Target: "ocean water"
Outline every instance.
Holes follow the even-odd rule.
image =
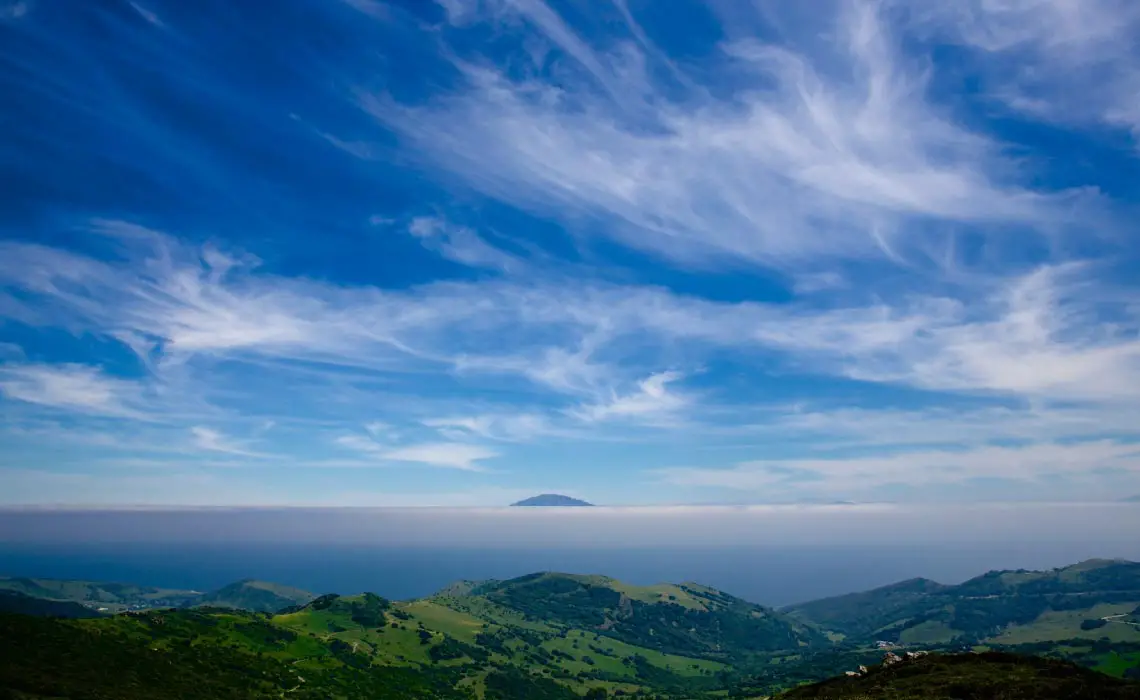
[[[874,587],[920,575],[951,584],[995,568],[1051,568],[1094,556],[1135,556],[1135,552],[1103,552],[1088,544],[971,546],[768,547],[644,548],[599,548],[403,547],[309,543],[37,543],[0,543],[0,574],[126,582],[206,591],[249,576],[317,592],[353,593],[368,590],[397,600],[427,595],[459,579],[507,578],[537,571],[606,574],[635,584],[692,581],[710,585],[755,602],[777,606]]]
[[[38,508],[0,510],[0,575],[90,579],[205,590],[251,576],[320,593],[371,591],[397,600],[427,595],[459,579],[507,578],[539,571],[605,574],[636,584],[692,581],[709,585],[758,603],[777,606],[865,589],[919,576],[953,584],[993,569],[1052,568],[1094,557],[1140,559],[1140,504],[1003,504],[714,507],[498,509],[284,508],[74,510]]]

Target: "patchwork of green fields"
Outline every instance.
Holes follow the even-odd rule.
[[[1082,622],[1117,615],[1125,615],[1138,606],[1136,602],[1108,604],[1098,604],[1086,609],[1046,612],[1027,624],[1010,626],[1001,633],[989,639],[990,643],[1007,645],[1077,639],[1087,639],[1092,640],[1106,638],[1113,642],[1140,642],[1140,625],[1123,622],[1109,622],[1103,626],[1089,630],[1081,629]]]

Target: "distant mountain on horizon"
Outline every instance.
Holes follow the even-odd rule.
[[[1122,499],[1124,502],[1135,503],[1140,503],[1140,495],[1136,495],[1134,496]]]
[[[593,503],[559,494],[541,494],[510,504],[513,506],[566,507],[592,507]]]

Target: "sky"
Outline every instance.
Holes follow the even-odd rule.
[[[853,502],[1108,501],[1140,494],[1140,4],[1127,0],[820,0],[674,0],[337,0],[275,3],[153,0],[0,0],[0,505],[497,506],[547,491],[614,505]]]

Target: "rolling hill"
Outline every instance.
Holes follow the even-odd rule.
[[[505,668],[551,680],[578,693],[596,687],[627,693],[646,691],[697,694],[723,686],[736,665],[746,665],[774,653],[798,653],[805,649],[828,645],[825,636],[770,609],[748,603],[713,589],[691,584],[636,587],[602,576],[538,573],[506,581],[464,582],[450,586],[431,598],[395,603],[370,593],[359,596],[323,596],[306,605],[283,611],[272,620],[281,627],[331,642],[340,641],[387,664],[423,668],[439,665],[467,669],[469,682],[484,692],[492,670]]]
[[[508,580],[460,581],[427,598],[395,602],[373,593],[313,597],[303,591],[247,579],[206,594],[189,591],[183,608],[154,607],[91,619],[49,619],[0,614],[0,686],[22,699],[97,697],[401,698],[572,699],[583,695],[699,699],[759,697],[876,662],[883,656],[875,641],[936,650],[995,649],[1066,657],[1120,678],[1140,675],[1140,598],[1136,563],[1095,560],[1048,572],[994,571],[953,587],[918,578],[874,590],[773,610],[694,583],[633,586],[608,577],[541,572]],[[161,600],[166,591],[114,584],[9,579],[9,597],[34,615],[91,614],[91,597],[130,592],[118,600]],[[906,694],[910,680],[893,670],[877,677],[887,685],[870,687],[870,677],[833,681],[817,694],[788,697],[943,697]],[[954,697],[983,699],[1000,657],[985,655],[963,688],[984,690]],[[925,659],[910,669],[927,669],[935,689],[955,662]],[[82,597],[83,603],[32,599],[14,587]],[[1026,688],[1036,688],[1028,666],[1015,666]],[[198,674],[209,674],[211,681],[197,683]],[[162,674],[173,664],[179,672]]]
[[[1130,616],[1140,602],[1140,563],[1115,560],[1092,560],[1050,571],[992,571],[951,587],[920,578],[868,591],[810,602],[790,607],[782,611],[801,621],[844,636],[846,641],[868,643],[878,640],[913,645],[977,644],[1003,646],[1074,640],[1090,643],[1107,637],[1112,643],[1140,643],[1140,624]]]
[[[150,587],[131,584],[20,577],[0,577],[0,590],[17,592],[40,599],[75,602],[107,612],[120,612],[127,609],[137,609],[153,607],[181,607],[193,604],[202,594],[195,591]]]
[[[117,583],[19,577],[0,577],[0,592],[13,592],[48,601],[77,603],[99,612],[110,613],[157,608],[181,608],[202,605],[236,608],[264,612],[274,612],[282,608],[311,600],[316,596],[308,592],[282,585],[248,579],[242,580],[210,592],[160,588]]]
[[[825,645],[827,639],[813,628],[793,621],[776,611],[744,601],[714,589],[694,584],[667,584],[651,587],[633,587],[607,577],[538,573],[504,582],[496,582],[477,587],[469,595],[522,614],[526,620],[572,628],[596,630],[598,634],[628,643],[664,652],[711,659],[731,659],[750,654]],[[462,597],[456,605],[463,606]]]
[[[225,607],[264,612],[274,612],[290,606],[307,603],[316,597],[312,593],[291,587],[250,579],[245,579],[202,595],[193,601],[194,605]]]
[[[95,620],[40,620],[0,615],[0,638],[32,640],[33,649],[8,648],[22,662],[0,667],[0,679],[30,697],[73,697],[85,684],[103,689],[106,697],[279,697],[286,691],[293,697],[467,697],[469,691],[486,700],[526,697],[570,700],[588,692],[694,698],[728,687],[739,666],[766,663],[772,653],[796,654],[828,643],[821,634],[779,613],[696,584],[635,587],[605,577],[542,573],[510,580],[458,584],[424,600],[394,602],[372,593],[349,596],[326,595],[287,607],[274,615],[210,606],[138,611]],[[285,590],[246,580],[218,592],[221,600],[265,606],[264,592],[279,597]],[[192,675],[218,667],[224,683],[243,690],[226,695],[217,683],[203,685],[216,695],[193,689]],[[139,658],[158,665],[177,664],[185,673],[168,678],[149,675]],[[113,678],[132,678],[138,696],[115,694]],[[391,684],[399,684],[402,694],[393,694]]]

